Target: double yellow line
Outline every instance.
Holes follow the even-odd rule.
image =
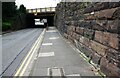
[[[32,58],[34,53],[37,51],[38,51],[40,43],[41,45],[43,38],[43,37],[46,31],[46,29],[43,30],[43,31],[36,41],[33,45],[32,47],[23,61],[17,71],[14,75],[14,77],[19,76],[23,76],[23,75],[25,71],[28,66],[28,65],[30,62]]]

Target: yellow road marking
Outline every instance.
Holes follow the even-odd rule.
[[[32,56],[36,48],[38,46],[38,43],[41,40],[42,40],[41,37],[45,33],[45,28],[39,37],[38,38],[30,50],[26,57],[25,58],[21,65],[17,71],[14,76],[18,76],[20,74],[22,76],[27,66],[25,65],[25,69],[23,67],[26,62],[27,61],[27,65],[29,64],[28,62],[29,62],[29,60],[27,61],[28,58],[29,58],[30,55],[30,59],[32,58]],[[20,74],[20,72],[22,70],[22,67],[24,71],[22,71],[22,73]],[[31,57],[30,54],[31,54]],[[37,46],[36,45],[37,45]],[[35,48],[35,49],[34,49]],[[32,54],[31,53],[32,53]]]
[[[42,41],[42,37],[44,33],[43,31],[42,33],[38,42],[38,43],[32,53],[30,57],[25,65],[25,66],[21,73],[20,72],[20,76],[24,76],[23,75],[27,67],[31,60],[34,53],[34,52],[38,50],[39,47],[39,45]],[[37,50],[36,50],[36,49],[37,49]]]

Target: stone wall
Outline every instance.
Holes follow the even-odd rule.
[[[55,21],[55,25],[63,36],[72,41],[75,46],[89,58],[90,58],[91,61],[96,64],[105,75],[110,76],[116,76],[120,77],[120,19],[120,2],[104,2],[90,3],[72,2],[62,2],[57,5],[56,12]]]

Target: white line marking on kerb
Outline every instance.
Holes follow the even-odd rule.
[[[14,76],[24,76],[23,75],[28,65],[29,64],[32,57],[36,50],[37,52],[38,48],[42,41],[43,37],[43,35],[44,35],[46,30],[44,29],[40,36],[38,38],[35,42],[30,50],[22,63],[17,71]],[[28,60],[27,61],[27,59],[28,59]],[[25,65],[25,63],[26,63],[26,64]],[[20,73],[20,71],[21,71],[21,72]],[[20,74],[21,75],[19,75],[19,74]]]
[[[41,45],[45,46],[49,46],[54,44],[52,43],[44,43]]]
[[[46,57],[55,56],[54,52],[49,52],[45,53],[39,53],[38,57]]]
[[[60,38],[58,37],[51,37],[48,39],[54,40]]]
[[[65,75],[68,76],[80,76],[80,74],[71,74],[69,75]]]

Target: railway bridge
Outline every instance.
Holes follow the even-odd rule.
[[[48,7],[44,8],[40,8],[32,9],[27,9],[28,14],[27,15],[28,26],[31,27],[44,27],[44,23],[46,23],[42,20],[46,20],[46,21],[48,25],[49,26],[53,26],[54,22],[55,8],[56,7]],[[37,20],[39,21],[34,21]]]

